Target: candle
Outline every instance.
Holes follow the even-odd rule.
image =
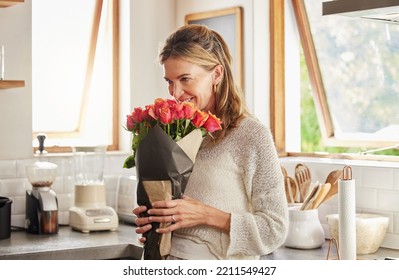
[[[0,49],[0,62],[1,66],[0,73],[0,80],[4,80],[4,46],[2,45]]]

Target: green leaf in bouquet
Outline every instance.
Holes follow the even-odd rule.
[[[128,156],[125,160],[123,167],[126,168],[131,168],[135,166],[135,155],[132,155]]]

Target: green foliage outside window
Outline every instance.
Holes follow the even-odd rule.
[[[313,97],[309,79],[307,66],[303,54],[301,56],[301,152],[308,153],[321,152],[325,152],[333,154],[340,153],[360,153],[365,149],[356,148],[328,147],[324,145],[322,139]],[[392,149],[374,153],[372,154],[389,155],[399,155],[399,149]]]

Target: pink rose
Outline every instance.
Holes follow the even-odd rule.
[[[197,110],[194,115],[193,120],[192,118],[192,123],[193,123],[195,127],[199,128],[203,126],[209,115],[205,112],[203,112],[199,110]]]
[[[205,122],[203,126],[208,132],[213,132],[222,129],[221,124],[222,123],[221,120],[211,113],[209,111],[208,115],[209,115]]]

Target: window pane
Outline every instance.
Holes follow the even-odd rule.
[[[340,16],[322,16],[322,0],[305,0],[305,4],[327,99],[333,123],[335,137],[344,140],[399,141],[399,116],[398,112],[399,96],[398,80],[399,74],[397,63],[399,56],[399,25],[356,19]]]
[[[97,0],[41,0],[32,2],[32,26],[33,110],[33,129],[34,133],[44,132],[48,134],[46,141],[46,146],[59,146],[112,144],[112,106],[113,102],[112,71],[112,17],[110,1],[104,1],[102,9],[100,22],[96,24],[94,19]],[[98,36],[93,36],[93,31],[99,23]],[[94,38],[97,43],[94,48],[90,48]],[[92,61],[90,61],[90,54],[94,55]],[[91,62],[94,67],[88,67]]]

